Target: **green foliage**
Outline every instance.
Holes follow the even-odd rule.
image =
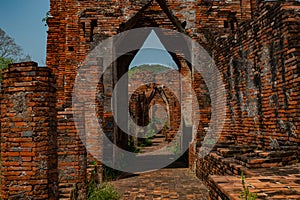
[[[133,74],[141,72],[150,72],[155,74],[159,73],[164,72],[170,69],[170,68],[160,65],[150,65],[146,64],[144,65],[136,66],[132,68],[128,71],[128,76],[130,79],[133,75]]]
[[[169,125],[168,122],[165,122],[164,127],[165,130],[168,130],[169,129]]]
[[[147,130],[145,136],[147,137],[142,139],[141,139],[138,145],[139,147],[143,147],[152,146],[152,140],[150,139],[153,139],[156,133],[155,129],[151,127],[151,124],[148,124],[147,126]]]
[[[111,168],[105,165],[103,165],[103,177],[104,181],[108,181],[115,180],[121,175],[121,172],[117,170]]]
[[[147,138],[144,138],[140,144],[138,145],[141,147],[143,147],[152,146],[152,142],[151,139]]]
[[[145,136],[150,139],[153,139],[156,131],[155,130],[155,129],[151,127],[151,124],[148,124],[147,127],[147,131]]]
[[[13,61],[13,60],[9,58],[4,58],[0,57],[0,82],[2,79],[2,70],[6,69],[7,67],[8,69],[8,65],[14,62]]]
[[[106,182],[99,184],[96,178],[94,177],[97,175],[96,168],[92,172],[92,176],[87,186],[87,199],[90,200],[119,200],[121,197],[120,193],[110,184]],[[77,183],[72,191],[71,198],[71,200],[85,199],[85,195],[84,198],[78,189]],[[103,166],[103,172],[104,176],[108,174],[109,173],[110,174],[115,173],[112,169],[104,165]],[[98,163],[90,162],[90,164],[94,164],[96,165]]]
[[[0,57],[0,69],[2,70],[8,68],[8,65],[12,63],[13,63],[13,59],[9,58],[6,58]]]
[[[177,141],[175,142],[174,143],[174,144],[166,149],[170,150],[169,151],[175,154],[179,154],[181,152],[180,147]]]
[[[132,139],[128,141],[128,151],[131,152],[135,153],[139,153],[141,149],[137,147],[134,143],[134,140]]]
[[[119,192],[110,184],[106,182],[100,184],[96,181],[95,177],[97,172],[94,169],[92,172],[92,176],[90,180],[87,185],[87,198],[89,200],[117,200],[121,199],[121,196]],[[76,185],[72,192],[71,197],[72,200],[85,199],[86,199],[86,197],[78,190],[77,183]],[[108,173],[112,173],[111,169],[105,166],[102,167],[104,167],[103,172],[104,176],[108,174]],[[89,163],[92,164],[93,162]]]
[[[256,200],[257,198],[257,194],[255,194],[249,191],[249,187],[247,185],[246,187],[245,181],[245,177],[242,171],[241,175],[241,179],[243,188],[243,191],[241,192],[239,197],[243,200]]]
[[[97,161],[95,160],[94,160],[89,163],[89,164],[93,165],[97,165]]]
[[[47,25],[48,27],[47,20],[50,16],[51,16],[50,11],[48,11],[45,16],[42,20],[42,21],[46,27]]]
[[[92,182],[89,184],[88,191],[88,200],[119,200],[121,197],[120,193],[111,185],[107,183],[101,184],[101,185],[94,183],[96,182]]]

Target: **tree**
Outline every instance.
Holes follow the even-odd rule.
[[[24,55],[21,47],[15,43],[14,39],[9,36],[5,33],[5,31],[0,28],[0,81],[1,79],[2,70],[8,67],[9,64],[15,62],[20,62],[32,60],[31,59],[29,55]]]

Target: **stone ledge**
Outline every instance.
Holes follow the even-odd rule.
[[[292,166],[286,167],[267,169],[255,170],[251,170],[255,175],[245,178],[246,185],[249,187],[250,192],[258,194],[258,199],[300,199],[300,163]],[[211,199],[218,198],[236,200],[240,200],[239,196],[243,189],[240,176],[222,176],[213,175],[209,177],[211,178],[211,185],[215,186],[215,188],[209,188],[211,189],[210,193]],[[276,174],[283,174],[279,175]]]

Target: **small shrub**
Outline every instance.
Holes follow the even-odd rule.
[[[121,172],[115,169],[109,167],[105,165],[103,165],[103,177],[104,181],[108,181],[117,180],[121,174]]]
[[[134,144],[134,140],[132,139],[128,141],[128,151],[131,152],[136,153],[140,153],[140,148],[139,148]]]
[[[14,62],[13,61],[13,60],[9,58],[4,58],[0,57],[0,83],[2,80],[2,71],[7,68],[8,68],[8,65]]]
[[[131,146],[129,150],[131,152],[136,153],[140,153],[141,149],[139,148],[135,145],[133,146]]]
[[[151,127],[151,124],[148,124],[147,127],[146,138],[154,138],[154,137],[156,133],[155,129]]]
[[[111,185],[107,183],[105,183],[101,185],[99,185],[95,183],[91,183],[89,186],[88,191],[88,200],[119,200],[121,197],[120,193]]]
[[[152,146],[152,142],[151,139],[147,138],[144,138],[140,144],[138,145],[141,147],[145,147]]]
[[[120,193],[110,184],[106,182],[102,183],[104,184],[99,184],[97,180],[93,176],[88,183],[87,190],[87,199],[90,200],[119,200],[121,197]],[[115,177],[117,172],[120,172],[116,170],[115,171],[107,166],[103,165],[103,173],[104,175],[105,176],[105,173],[109,174],[109,177],[110,178]],[[71,195],[71,199],[73,200],[84,199],[80,196],[80,192],[78,190],[77,183],[75,187],[73,190]],[[96,171],[92,171],[92,176],[96,175]],[[109,178],[107,177],[103,177],[105,181],[105,178]]]
[[[105,165],[102,166],[103,180],[106,181],[110,181],[117,180],[120,176],[122,173],[121,171],[114,169]]]
[[[243,191],[241,192],[239,197],[243,200],[256,200],[257,198],[257,194],[255,194],[249,191],[249,187],[247,185],[246,187],[245,181],[245,177],[242,171],[241,175],[241,179],[243,188]]]

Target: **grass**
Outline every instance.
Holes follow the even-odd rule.
[[[108,181],[117,180],[118,178],[121,174],[121,172],[115,169],[109,167],[105,165],[103,165],[103,177],[104,181]]]
[[[88,189],[88,200],[119,200],[121,197],[120,193],[110,184],[106,183],[101,184],[101,185],[94,183],[90,183]]]
[[[121,194],[113,187],[114,186],[110,184],[106,181],[116,180],[120,176],[121,172],[117,170],[111,168],[105,165],[102,166],[103,172],[102,170],[104,183],[100,184],[93,178],[91,180],[88,184],[87,193],[87,199],[90,200],[118,200],[121,198]]]
[[[241,192],[239,197],[243,200],[256,200],[257,198],[257,194],[255,194],[249,191],[249,187],[247,185],[246,187],[245,181],[245,177],[242,171],[241,175],[241,179],[243,188],[243,191]]]
[[[121,198],[121,194],[112,185],[107,182],[107,180],[111,180],[116,178],[117,177],[118,177],[120,172],[116,170],[114,170],[104,165],[103,166],[103,173],[104,183],[99,183],[95,177],[97,172],[96,171],[92,171],[92,176],[89,182],[88,181],[87,192],[87,200],[118,200]],[[76,185],[72,192],[71,199],[74,200],[83,199],[78,190],[77,183]],[[94,161],[89,164],[95,164]]]

